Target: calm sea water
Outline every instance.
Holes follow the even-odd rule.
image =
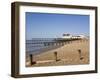
[[[42,51],[43,50],[47,49],[53,46],[51,45],[46,45],[43,43],[48,42],[55,42],[57,41],[53,38],[34,38],[31,40],[26,40],[26,53],[31,54],[36,54]]]

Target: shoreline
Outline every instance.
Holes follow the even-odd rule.
[[[89,64],[89,40],[86,40],[82,41],[74,41],[68,44],[65,44],[65,45],[55,49],[46,51],[39,54],[40,55],[35,55],[34,57],[34,61],[38,62],[37,63],[33,65],[30,65],[30,63],[29,56],[25,57],[27,58],[26,63],[26,67],[30,67],[33,66],[31,67],[38,66],[49,66],[64,65],[70,65],[85,64]],[[55,61],[55,57],[54,54],[55,50],[57,53],[57,57],[59,60],[60,61]],[[81,56],[80,55],[78,51],[80,49],[82,54],[81,55]],[[83,57],[83,60],[80,60],[80,57],[82,57]]]

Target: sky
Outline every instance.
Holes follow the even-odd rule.
[[[67,14],[60,14],[44,13],[37,13],[31,12],[27,12],[25,13],[26,21],[26,39],[29,39],[27,40],[34,38],[55,38],[62,37],[63,32],[64,33],[68,33],[74,35],[82,34],[89,35],[89,15],[83,15]]]

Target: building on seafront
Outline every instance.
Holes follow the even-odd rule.
[[[63,40],[64,39],[83,39],[87,37],[84,35],[73,35],[65,33],[62,35]]]

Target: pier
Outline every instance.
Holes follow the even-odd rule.
[[[55,38],[51,40],[48,39],[50,38],[41,38],[40,40],[36,39],[37,40],[28,40],[27,39],[26,44],[44,44],[44,46],[57,46],[62,45],[62,46],[66,44],[72,43],[74,41],[83,41],[85,39],[74,38],[76,39],[67,39],[59,38]]]

